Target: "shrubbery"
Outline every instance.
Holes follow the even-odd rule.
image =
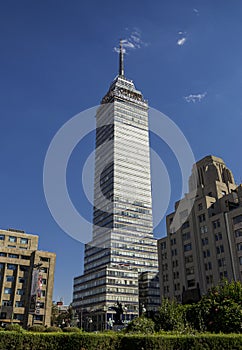
[[[65,327],[61,330],[63,330],[63,332],[78,332],[76,333],[81,332],[81,331],[82,330],[77,327]]]
[[[24,329],[18,324],[7,324],[5,328],[6,331],[13,331],[20,332],[24,332]]]
[[[62,329],[60,327],[52,326],[51,327],[47,327],[45,330],[45,332],[62,332]]]
[[[28,329],[28,331],[37,332],[44,332],[46,330],[45,326],[41,325],[32,325],[34,326],[30,326]]]
[[[143,316],[133,319],[133,320],[129,323],[125,329],[125,332],[130,333],[138,333],[145,334],[154,333],[155,329],[155,325],[153,321]]]

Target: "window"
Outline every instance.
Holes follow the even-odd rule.
[[[220,227],[220,220],[219,219],[212,222],[213,226],[214,230],[215,229]]]
[[[202,243],[203,247],[204,245],[208,245],[209,241],[208,242],[208,237],[206,237],[202,239]]]
[[[16,248],[16,245],[8,245],[8,248]]]
[[[210,250],[208,249],[205,251],[204,249],[203,254],[204,258],[209,257],[210,257]]]
[[[14,243],[17,241],[17,238],[13,236],[9,236],[9,242]]]
[[[47,281],[46,279],[42,278],[42,285],[46,285]]]
[[[238,251],[242,251],[242,243],[238,243],[240,244],[237,244],[237,249]]]
[[[0,236],[0,240],[5,240],[5,235],[1,234]]]
[[[44,267],[42,267],[41,270],[43,273],[47,273],[48,272],[48,268]]]
[[[45,257],[40,257],[40,260],[44,262],[49,262],[49,258]],[[144,243],[143,241],[142,243]]]
[[[25,294],[23,289],[17,289],[17,295],[24,295]]]
[[[202,203],[199,203],[198,205],[198,209],[199,211],[203,209],[203,207]]]
[[[0,252],[0,256],[5,257],[7,256],[7,254],[3,252]]]
[[[217,254],[223,253],[224,251],[224,246],[222,245],[218,246],[217,245],[216,250]],[[241,243],[241,247],[242,249],[242,245]]]
[[[185,257],[185,264],[193,262],[193,256],[191,255],[189,255]]]
[[[174,279],[178,279],[179,277],[179,272],[177,271],[173,273],[173,277]]]
[[[194,267],[188,267],[190,268],[186,268],[186,275],[189,275],[194,274]]]
[[[30,256],[26,255],[21,255],[21,259],[28,260],[30,260]]]
[[[177,249],[173,249],[171,250],[172,256],[176,256],[177,254]]]
[[[3,269],[3,265],[5,264],[1,263],[0,264],[0,270]]]
[[[42,321],[43,321],[43,315],[37,315],[39,314],[35,315],[35,320]]]
[[[12,292],[12,288],[4,288],[4,294],[11,294]]]
[[[182,230],[187,228],[191,226],[190,225],[189,221],[187,221],[183,223],[181,228]]]
[[[242,229],[237,229],[239,230],[235,230],[234,234],[235,232],[235,237],[238,237],[236,238],[241,237],[242,237]]]
[[[11,306],[12,304],[10,300],[3,300],[2,302],[2,306]]]
[[[242,265],[242,256],[240,257],[239,258],[239,264]]]
[[[16,270],[17,266],[18,265],[12,264],[7,264],[7,268],[11,270]]]
[[[190,251],[192,249],[192,245],[193,244],[189,243],[185,245],[184,246],[184,251]]]
[[[227,265],[226,264],[225,258],[220,258],[222,259],[218,259],[218,265],[219,267],[223,267]]]
[[[0,315],[0,319],[6,319],[7,317],[7,313],[5,312],[1,312]]]
[[[24,283],[25,281],[26,280],[22,277],[19,277],[18,282],[20,283]]]
[[[208,229],[206,225],[200,227],[200,232],[203,233],[207,233],[208,231]]]
[[[242,215],[240,215],[233,218],[233,224],[237,224],[242,222]]]
[[[187,232],[182,234],[182,238],[183,240],[187,240],[191,238],[189,237],[191,237],[190,232]]]
[[[222,240],[222,233],[220,232],[216,234],[215,235],[215,240],[218,241],[218,240]]]
[[[195,285],[195,281],[193,278],[192,280],[188,280],[188,287],[194,287]]]
[[[24,314],[14,314],[14,317],[12,317],[16,320],[18,320],[22,321],[24,317]]]
[[[166,242],[162,242],[160,246],[161,248],[161,250],[165,250],[166,248]]]
[[[202,214],[198,216],[198,219],[200,223],[205,221],[206,219],[205,214]]]
[[[13,282],[15,279],[15,277],[13,276],[6,276],[6,281],[9,282]]]
[[[176,243],[176,238],[174,238],[170,240],[171,244],[171,245],[175,245]]]
[[[20,271],[28,271],[29,269],[29,267],[24,265],[20,265]]]
[[[41,297],[45,297],[46,293],[46,291],[45,290],[41,290]]]
[[[16,307],[24,307],[24,302],[22,301],[16,301],[15,306]]]
[[[11,258],[19,258],[19,255],[15,254],[10,254],[9,252],[8,257]]]
[[[23,244],[27,244],[28,243],[28,239],[26,238],[20,238],[20,243]]]

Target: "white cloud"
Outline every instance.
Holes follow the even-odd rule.
[[[127,54],[127,50],[132,50],[139,49],[144,46],[147,46],[148,44],[144,42],[141,38],[141,32],[136,28],[134,28],[128,36],[127,38],[122,39],[123,52]],[[119,53],[119,47],[115,46],[114,49],[115,52]],[[130,29],[126,28],[124,29],[127,31]]]
[[[199,10],[195,8],[193,8],[193,12],[194,12],[198,15],[199,14]]]
[[[192,102],[194,103],[199,102],[206,97],[207,93],[208,92],[204,92],[204,93],[195,94],[191,94],[187,96],[184,96],[184,98],[188,103]]]
[[[182,46],[183,46],[187,39],[186,37],[183,37],[179,39],[178,38],[177,45]]]

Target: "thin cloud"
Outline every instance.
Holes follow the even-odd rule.
[[[186,37],[183,37],[179,39],[178,38],[177,45],[182,46],[183,46],[187,39]]]
[[[199,14],[199,10],[195,8],[193,8],[193,12],[195,12],[198,16]]]
[[[203,92],[205,93],[193,94],[191,94],[187,96],[184,96],[184,99],[187,100],[185,101],[189,103],[191,102],[195,103],[197,102],[201,102],[201,100],[205,98],[207,94],[207,92]]]
[[[143,41],[141,37],[141,32],[136,28],[133,30],[132,30],[130,34],[126,38],[122,39],[123,52],[126,53],[127,53],[128,50],[132,50],[139,49],[143,47],[149,45]],[[112,49],[116,52],[119,53],[119,47],[118,48],[117,46]],[[126,31],[128,31],[128,28],[125,28]]]

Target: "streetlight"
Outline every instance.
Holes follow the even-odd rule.
[[[93,321],[91,317],[90,317],[88,321],[89,323],[89,330],[91,333],[91,329]]]

